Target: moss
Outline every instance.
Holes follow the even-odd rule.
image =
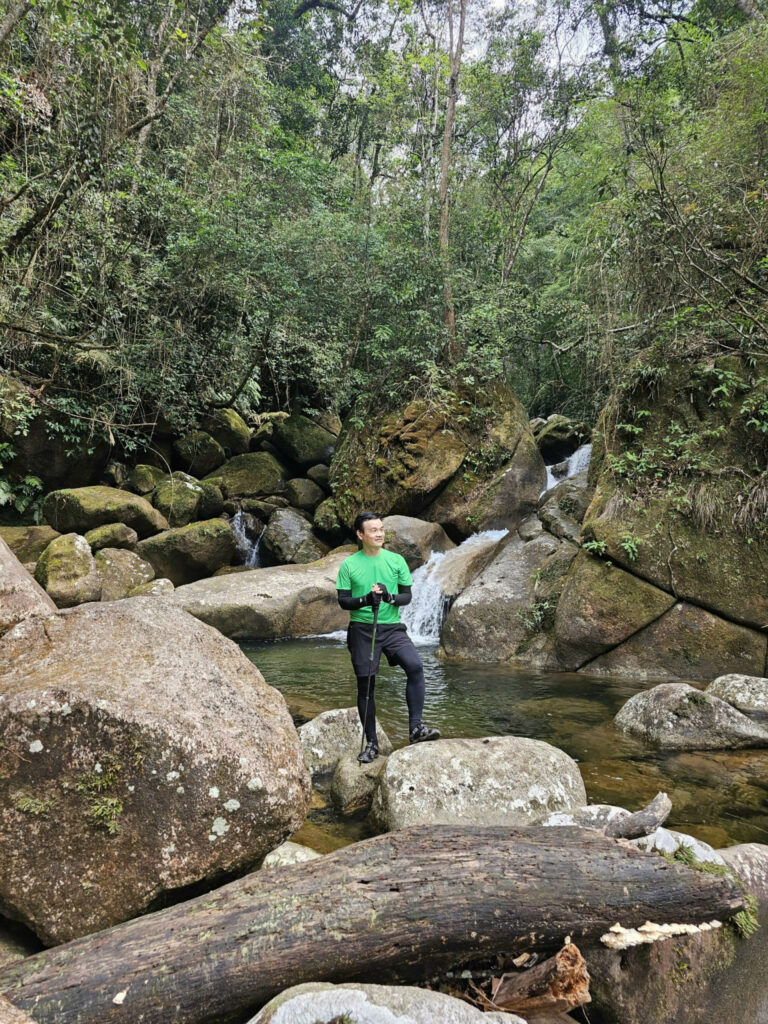
[[[85,815],[94,826],[104,829],[109,835],[116,835],[119,831],[119,819],[123,812],[123,803],[119,798],[103,796],[92,801]]]
[[[19,811],[36,816],[42,816],[47,814],[57,803],[57,798],[54,796],[42,797],[35,797],[24,795],[16,799],[13,806]]]

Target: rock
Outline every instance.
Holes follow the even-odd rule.
[[[45,517],[53,527],[61,532],[75,532],[84,533],[97,527],[111,523],[122,523],[135,530],[140,538],[148,537],[168,528],[167,520],[145,499],[127,491],[100,486],[92,486],[54,491],[45,496],[43,507]]]
[[[331,786],[331,798],[340,815],[349,816],[364,812],[370,808],[377,782],[387,760],[382,756],[367,764],[359,764],[356,752],[341,756],[336,765]]]
[[[543,526],[537,515],[531,515],[524,520],[519,526],[517,531],[520,538],[525,541],[533,540],[544,532]]]
[[[150,445],[140,454],[141,465],[157,468],[163,476],[171,472],[171,464],[173,460],[173,452],[171,438],[177,435],[178,430],[172,429],[167,438],[161,438],[155,431]]]
[[[707,693],[717,697],[741,711],[748,712],[768,713],[768,678],[736,674],[722,675],[713,681],[706,689]]]
[[[650,835],[628,841],[640,849],[674,855],[681,849],[688,849],[697,862],[724,865],[725,861],[711,846],[689,835],[668,829],[660,826]]]
[[[16,624],[31,616],[40,615],[50,615],[56,611],[56,606],[51,598],[23,567],[2,538],[0,538],[0,637]]]
[[[306,476],[320,487],[326,492],[329,490],[329,467],[321,463],[309,468],[306,472]]]
[[[350,983],[334,985],[322,982],[299,985],[288,989],[265,1005],[248,1024],[483,1024],[489,1020],[489,1016],[467,1002],[429,989],[401,985],[395,986]],[[492,1013],[490,1018],[510,1024],[526,1024],[522,1019],[513,1014]]]
[[[135,466],[128,478],[126,485],[127,489],[142,496],[147,495],[152,493],[159,482],[165,478],[166,472],[162,469],[155,466],[143,464]]]
[[[107,486],[121,489],[125,487],[130,473],[129,467],[123,463],[115,460],[110,460],[107,464],[101,476],[101,482]]]
[[[537,445],[546,464],[551,465],[565,459],[576,451],[582,445],[589,441],[591,434],[590,428],[585,424],[561,415],[555,414],[548,417],[544,424],[537,428],[534,435]]]
[[[139,585],[131,589],[128,594],[127,597],[150,596],[166,596],[174,593],[175,588],[172,582],[168,579],[164,578],[160,578]]]
[[[385,547],[401,555],[412,570],[426,563],[433,552],[442,552],[452,549],[455,545],[439,524],[426,522],[412,517],[396,515],[387,517],[382,521],[385,531]]]
[[[357,707],[342,709],[333,709],[322,713],[300,727],[298,731],[306,766],[313,777],[334,771],[340,759],[348,754],[358,755],[361,748],[362,732]],[[392,745],[377,719],[376,723],[380,754],[385,757],[392,752]]]
[[[554,536],[578,542],[583,519],[593,494],[593,489],[588,486],[586,470],[562,481],[548,491],[540,500],[538,508],[538,517],[548,531]]]
[[[191,884],[242,871],[300,827],[308,807],[309,783],[296,733],[284,701],[235,645],[166,601],[138,597],[127,601],[90,605],[17,625],[0,643],[0,740],[5,751],[0,779],[0,910],[27,924],[48,944],[63,942],[137,916],[159,898]]]
[[[324,535],[340,543],[349,536],[349,532],[342,523],[335,502],[331,497],[321,503],[315,511],[313,521],[315,529]]]
[[[137,553],[153,567],[156,576],[168,578],[177,587],[211,575],[219,568],[231,562],[236,550],[235,540],[230,525],[221,518],[193,523],[142,541],[137,545]]]
[[[210,434],[229,456],[247,453],[249,449],[251,434],[249,427],[238,413],[232,409],[218,409],[204,419],[201,425],[203,430]]]
[[[272,515],[262,538],[262,545],[282,564],[292,563],[297,564],[305,564],[322,558],[329,552],[329,547],[313,534],[310,524],[297,512],[291,509],[278,509]]]
[[[17,923],[8,921],[0,918],[0,970],[41,950],[41,944],[32,934]],[[5,1024],[5,1019],[2,1015],[3,1006],[0,1002],[0,1020]]]
[[[723,701],[684,683],[665,683],[635,695],[629,699],[616,716],[615,720],[618,727],[625,732],[642,737],[661,749],[693,750],[698,749],[734,749],[756,746],[768,746],[768,730],[761,727]]]
[[[159,483],[151,497],[152,504],[158,509],[168,522],[171,528],[186,526],[199,517],[198,512],[203,494],[203,488],[195,478],[180,472],[174,472]]]
[[[322,410],[312,414],[312,419],[321,427],[337,437],[341,433],[342,427],[342,422],[338,414],[328,410]]]
[[[105,548],[98,551],[95,557],[96,568],[101,578],[101,601],[115,601],[126,597],[136,588],[152,581],[156,575],[151,565],[134,552],[123,549]]]
[[[136,531],[122,523],[114,523],[92,529],[85,534],[85,538],[94,554],[104,548],[122,548],[130,551],[134,549],[138,541],[138,535]]]
[[[675,604],[674,597],[640,579],[581,550],[571,564],[557,608],[554,622],[555,648],[561,664],[568,670],[575,670],[622,643],[644,627],[655,621]]]
[[[729,669],[751,675],[762,672],[766,656],[766,637],[757,632],[727,621],[690,604],[676,604],[660,618],[635,634],[619,646],[589,663],[583,670],[593,675],[627,675],[642,679],[668,679],[709,680]]]
[[[198,519],[210,519],[215,518],[221,515],[223,511],[224,501],[220,488],[211,482],[204,481],[199,483],[200,490],[201,490],[197,512]]]
[[[307,862],[322,856],[315,851],[305,846],[288,841],[282,844],[267,854],[262,863],[262,868],[283,867],[288,865]]]
[[[434,575],[439,582],[445,599],[452,603],[486,567],[498,551],[505,535],[504,531],[485,531],[465,540],[460,546],[452,549],[450,557],[440,560],[434,567]]]
[[[221,444],[205,431],[193,431],[174,442],[173,449],[179,465],[184,472],[192,474],[196,477],[206,476],[224,463],[226,459],[225,451]]]
[[[298,413],[294,413],[284,419],[274,420],[270,441],[277,449],[291,461],[306,469],[318,463],[330,463],[337,440],[335,435],[307,417]]]
[[[291,506],[308,511],[313,511],[325,498],[325,494],[320,486],[308,479],[302,478],[295,478],[288,481],[285,494],[286,498]]]
[[[478,739],[451,739],[399,749],[387,759],[373,803],[372,816],[381,828],[389,831],[419,824],[443,824],[516,826],[536,823],[555,812],[586,805],[586,792],[576,762],[559,749],[541,741],[511,736],[497,736]]]
[[[220,630],[223,634],[241,642],[320,634],[344,628],[348,621],[348,613],[342,610],[337,603],[335,584],[339,564],[353,549],[343,548],[314,563],[247,570],[240,573],[203,580],[178,589],[173,599],[190,613]]]
[[[263,452],[258,452],[238,455],[230,459],[213,474],[206,477],[204,482],[211,482],[219,486],[224,497],[230,499],[252,498],[271,494],[276,491],[283,491],[285,487],[286,473],[281,464],[270,454]]]
[[[544,827],[577,826],[596,829],[601,831],[610,823],[630,816],[630,811],[614,805],[602,804],[593,804],[582,807],[573,808],[568,811],[562,811],[554,812],[539,823]]]
[[[32,562],[36,562],[49,543],[60,534],[45,524],[40,526],[0,527],[0,538],[5,542],[21,564]]]
[[[89,545],[83,536],[73,533],[58,536],[45,550],[38,561],[35,571],[35,578],[54,602],[58,608],[68,608],[82,603],[100,601],[102,581]]]
[[[243,513],[256,518],[264,525],[275,511],[276,506],[263,500],[253,499],[244,499],[240,504],[240,509]]]

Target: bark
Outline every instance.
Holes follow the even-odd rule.
[[[308,981],[374,980],[379,982],[427,979],[439,971],[528,951],[557,951],[567,934],[582,945],[596,942],[616,921],[629,928],[650,921],[695,923],[729,916],[744,907],[744,898],[732,879],[697,872],[584,829],[430,827],[405,829],[350,846],[309,863],[258,872],[191,901],[33,956],[0,972],[0,994],[44,1024],[102,1024],[118,1015],[122,1024],[171,1020],[176,1024],[220,1024],[244,1018],[286,987]]]
[[[2,47],[20,20],[22,20],[33,6],[32,0],[23,0],[12,5],[9,11],[0,23],[0,47]]]
[[[555,956],[527,970],[503,975],[493,990],[492,997],[496,1007],[539,1019],[543,1014],[550,1015],[567,1012],[591,1001],[589,990],[589,976],[585,960],[576,946],[568,942]]]

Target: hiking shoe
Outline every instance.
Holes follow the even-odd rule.
[[[358,762],[365,764],[370,763],[378,757],[379,753],[379,749],[376,743],[370,741],[362,752],[357,757]]]
[[[422,724],[410,731],[409,744],[413,744],[426,741],[431,741],[439,739],[441,735],[439,730]]]

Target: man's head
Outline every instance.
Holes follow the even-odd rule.
[[[381,518],[377,513],[366,511],[358,514],[354,521],[353,528],[360,543],[370,548],[381,548],[384,542],[385,532]]]

